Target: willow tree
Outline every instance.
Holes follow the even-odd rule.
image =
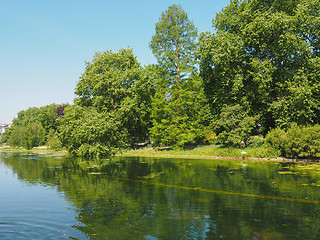
[[[153,125],[151,132],[152,137],[157,145],[175,145],[181,146],[195,143],[201,138],[203,117],[199,113],[203,111],[198,108],[205,105],[199,78],[194,72],[196,67],[195,52],[196,50],[197,30],[192,21],[189,20],[187,14],[180,5],[171,5],[162,14],[159,21],[155,27],[155,33],[150,43],[150,47],[158,62],[159,72],[156,87],[156,93],[152,103],[153,107],[152,115]]]

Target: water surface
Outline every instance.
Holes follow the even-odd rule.
[[[120,157],[104,160],[89,161],[84,159],[61,156],[40,155],[20,153],[0,153],[0,239],[166,239],[320,239],[320,174],[310,164],[298,164],[248,161],[185,159],[160,159],[154,158]]]

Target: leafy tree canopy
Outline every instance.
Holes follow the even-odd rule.
[[[63,145],[67,148],[70,153],[91,157],[95,157],[101,155],[106,155],[110,154],[112,150],[120,146],[123,142],[123,138],[119,122],[115,121],[112,115],[105,112],[98,112],[94,107],[83,107],[76,105],[68,107],[65,111],[65,116],[59,119],[60,123],[59,132],[59,137]]]
[[[320,87],[319,83],[320,77],[319,35],[320,31],[319,0],[305,0],[285,1],[273,0],[269,1],[259,0],[232,0],[228,6],[218,13],[213,23],[217,31],[216,33],[203,33],[200,38],[200,69],[205,85],[206,94],[210,100],[213,112],[218,115],[224,104],[234,105],[239,104],[248,109],[250,114],[261,114],[265,131],[274,126],[288,126],[291,121],[300,124],[319,123],[320,104],[319,93]]]
[[[203,142],[208,133],[211,117],[210,108],[205,97],[201,79],[196,72],[189,77],[187,81],[181,84],[181,88],[179,92],[179,99],[174,101],[164,98],[166,95],[166,88],[158,88],[152,102],[152,116],[153,126],[150,131],[152,138],[156,145],[161,146],[169,146],[182,147],[187,145],[191,145]]]
[[[39,108],[35,107],[29,108],[25,110],[18,112],[17,117],[13,119],[12,126],[6,130],[2,139],[3,142],[7,142],[9,145],[25,147],[29,149],[33,147],[39,146],[45,143],[47,139],[50,132],[51,132],[51,135],[57,130],[58,126],[56,111],[56,109],[64,105],[51,104]]]
[[[214,125],[214,129],[217,135],[218,141],[222,146],[229,147],[227,146],[240,147],[246,147],[249,143],[250,136],[256,131],[257,133],[257,126],[256,122],[258,117],[250,117],[246,111],[239,105],[235,105],[233,106],[224,106],[221,111],[219,118]]]
[[[60,134],[63,145],[67,147],[70,152],[81,155],[92,156],[97,154],[106,155],[110,154],[114,148],[120,148],[128,144],[132,145],[138,141],[144,141],[148,136],[148,131],[150,124],[151,99],[154,92],[151,67],[141,68],[131,49],[122,49],[116,53],[109,51],[96,53],[93,58],[92,62],[87,62],[85,71],[77,85],[74,93],[78,96],[75,100],[75,106],[68,108],[65,115],[61,120]]]
[[[168,7],[168,9],[162,13],[161,17],[155,27],[155,33],[150,43],[150,48],[157,59],[160,67],[166,69],[166,77],[171,79],[173,85],[179,85],[182,78],[192,71],[195,66],[194,54],[196,47],[197,30],[192,21],[189,20],[187,14],[180,5],[175,4]]]
[[[201,80],[195,71],[196,65],[195,59],[196,49],[197,30],[192,22],[188,18],[187,14],[180,5],[170,5],[167,10],[162,13],[161,17],[155,27],[155,33],[150,43],[150,47],[158,62],[156,83],[156,92],[152,102],[152,120],[153,126],[150,131],[153,139],[156,145],[165,146],[175,146],[180,147],[201,142],[204,137],[204,125],[208,110],[201,83]]]

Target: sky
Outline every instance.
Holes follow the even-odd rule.
[[[85,61],[91,61],[95,52],[101,52],[107,50],[115,52],[122,48],[132,48],[134,54],[142,66],[157,63],[149,47],[149,43],[155,32],[155,25],[159,20],[161,13],[173,4],[180,4],[187,13],[189,19],[193,21],[199,32],[208,31],[213,31],[212,20],[218,12],[228,5],[229,0],[111,0],[0,0],[0,123],[7,123],[17,116],[17,112],[33,107],[39,107],[51,104],[73,103],[74,96],[74,90],[81,74],[85,71]]]

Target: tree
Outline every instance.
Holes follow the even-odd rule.
[[[85,71],[81,77],[75,90],[76,97],[74,106],[66,108],[65,115],[61,118],[60,137],[63,144],[70,152],[86,156],[107,155],[111,153],[113,149],[122,148],[129,144],[132,145],[139,141],[143,141],[148,138],[148,132],[150,124],[150,113],[151,99],[153,92],[153,85],[148,68],[142,69],[131,49],[122,49],[116,53],[109,51],[96,53],[93,58],[92,62],[87,62]]]
[[[173,5],[163,12],[160,19],[155,28],[155,33],[150,43],[150,47],[158,62],[156,86],[156,93],[152,102],[152,114],[153,126],[150,131],[153,139],[156,145],[172,145],[180,147],[198,142],[203,138],[203,126],[204,118],[199,114],[206,112],[199,109],[202,107],[205,108],[206,104],[199,79],[199,77],[194,71],[196,67],[195,55],[196,49],[197,30],[194,25],[188,18],[186,13],[180,5]]]
[[[109,156],[115,148],[123,146],[124,142],[123,140],[125,133],[121,132],[120,123],[116,121],[112,115],[105,112],[98,112],[94,107],[82,107],[77,105],[73,105],[65,109],[65,116],[59,119],[60,124],[58,129],[59,133],[59,138],[62,144],[70,153],[88,157]]]
[[[81,76],[74,93],[79,96],[75,100],[76,104],[83,107],[93,107],[99,112],[114,112],[114,117],[121,122],[121,128],[127,129],[131,144],[139,140],[144,140],[148,137],[149,114],[148,114],[153,88],[152,79],[149,78],[148,71],[144,71],[133,54],[131,49],[122,49],[117,53],[113,53],[109,51],[95,54],[92,63],[88,62],[84,74]]]
[[[237,147],[246,147],[249,143],[249,138],[252,134],[257,126],[256,125],[256,118],[248,116],[248,114],[239,104],[234,106],[224,106],[221,110],[219,118],[214,124],[214,129],[217,135],[218,142],[226,147],[230,146]]]
[[[34,147],[43,145],[45,143],[45,139],[46,133],[41,123],[35,122],[31,122],[33,123],[29,123],[24,130],[24,135],[22,136],[23,146],[24,147],[27,149],[31,149]]]
[[[163,146],[169,146],[182,147],[188,145],[193,145],[197,143],[202,143],[208,134],[211,117],[210,108],[205,97],[201,79],[197,73],[195,73],[190,76],[188,80],[181,84],[181,88],[179,92],[179,99],[172,101],[164,100],[163,96],[165,95],[166,88],[158,87],[152,102],[152,114],[153,126],[150,131],[152,138],[156,145]],[[179,107],[179,113],[175,112]]]
[[[163,12],[159,21],[156,25],[155,30],[156,31],[150,43],[150,48],[157,59],[160,66],[161,67],[167,70],[166,78],[170,78],[170,84],[176,87],[180,85],[183,77],[184,77],[194,69],[195,65],[195,61],[194,54],[196,47],[197,30],[192,22],[188,19],[187,14],[180,5],[174,5],[168,6],[168,10]],[[175,80],[171,78],[175,76]]]
[[[216,34],[208,33],[202,34],[200,38],[200,72],[204,81],[206,94],[209,99],[213,111],[217,117],[224,104],[232,105],[239,104],[245,107],[251,115],[261,114],[261,117],[265,131],[275,126],[289,126],[291,122],[296,122],[301,125],[319,123],[320,105],[319,91],[320,87],[319,29],[320,25],[319,8],[319,0],[272,1],[256,0],[244,1],[234,0],[219,13],[213,21],[216,30]]]
[[[7,141],[9,145],[23,147],[30,150],[34,147],[39,146],[45,143],[45,130],[39,122],[31,122],[24,126],[16,126],[15,129],[11,132],[10,136]]]
[[[55,114],[55,109],[59,108],[61,105],[51,104],[39,108],[35,107],[28,108],[27,110],[23,110],[19,112],[17,118],[13,119],[12,126],[4,133],[3,141],[7,142],[9,145],[30,148],[38,146],[44,144],[46,140],[52,131],[56,131],[58,127],[57,118]]]
[[[50,149],[57,150],[62,148],[62,144],[58,136],[57,132],[53,129],[51,129],[48,134],[47,136],[47,140],[46,144]]]

